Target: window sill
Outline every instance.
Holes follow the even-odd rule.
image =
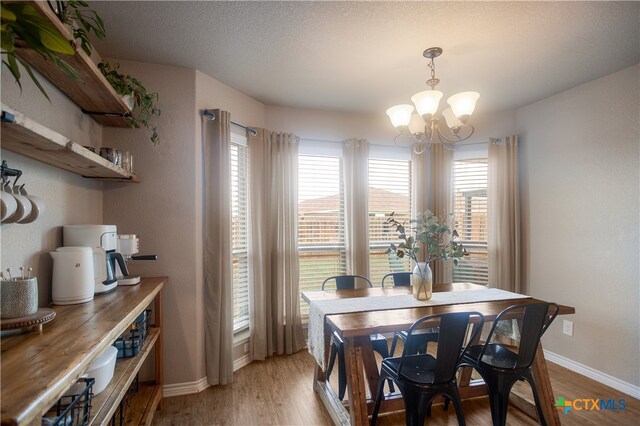
[[[250,333],[249,332],[249,328],[245,328],[245,329],[239,331],[233,334],[233,346],[236,347],[243,344],[248,342],[249,340]]]

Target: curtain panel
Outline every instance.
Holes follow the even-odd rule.
[[[203,185],[203,229],[204,301],[205,357],[207,380],[210,385],[227,384],[232,383],[233,373],[233,300],[231,243],[230,147],[230,116],[228,112],[216,109],[214,121],[203,117],[202,127],[204,180]]]
[[[411,186],[412,196],[411,217],[416,218],[419,213],[423,213],[428,210],[428,183],[429,175],[427,150],[423,150],[422,153],[418,154],[411,150]],[[426,254],[423,249],[417,253],[417,260],[424,262],[426,259]],[[413,270],[414,264],[411,265],[411,270]]]
[[[524,290],[521,285],[521,225],[520,221],[519,188],[518,139],[517,134],[499,139],[489,139],[488,154],[489,159],[488,170],[488,252],[489,286],[519,293]]]
[[[343,165],[345,196],[345,224],[346,268],[347,274],[369,276],[369,234],[368,211],[368,166],[369,144],[366,140],[352,139],[343,142]]]
[[[432,144],[430,148],[430,210],[442,220],[448,220],[449,216],[453,211],[452,190],[452,174],[453,152],[447,149],[441,144]],[[453,282],[453,260],[445,261],[434,261],[431,265],[433,272],[433,280],[434,284],[450,283]]]
[[[248,135],[249,169],[249,287],[250,311],[250,337],[251,355],[254,360],[262,360],[273,354],[291,354],[303,348],[305,344],[303,336],[299,300],[299,265],[297,239],[298,153],[299,139],[293,134],[270,132],[264,129],[256,129],[257,136]]]

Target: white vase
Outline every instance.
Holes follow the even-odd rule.
[[[135,100],[133,96],[134,95],[128,94],[121,97],[126,106],[128,107],[129,111],[132,111],[134,107],[135,103]]]
[[[429,300],[432,296],[432,272],[428,263],[424,262],[417,262],[412,274],[412,290],[414,298],[421,300]]]

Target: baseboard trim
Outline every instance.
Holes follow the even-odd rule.
[[[198,393],[206,389],[209,385],[206,377],[193,382],[189,382],[166,385],[163,386],[163,397],[171,397]],[[246,355],[234,361],[234,372],[243,367],[249,364],[252,361],[247,353]]]
[[[545,359],[568,369],[626,394],[636,399],[640,399],[640,387],[629,383],[584,365],[562,356],[546,350],[544,350]]]
[[[163,397],[170,397],[191,394],[198,393],[206,389],[209,385],[206,376],[197,381],[191,382],[182,383],[166,385],[163,386]]]
[[[251,363],[251,359],[249,355],[250,354],[246,354],[240,358],[236,360],[234,360],[234,366],[233,368],[234,372],[247,365]]]

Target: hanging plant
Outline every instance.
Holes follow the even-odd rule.
[[[151,142],[155,144],[159,142],[159,137],[157,133],[157,127],[152,124],[153,119],[160,116],[161,111],[156,104],[158,101],[158,92],[149,93],[139,80],[129,75],[125,75],[119,72],[119,64],[111,64],[107,62],[98,63],[98,67],[107,80],[118,94],[124,97],[129,96],[133,97],[134,105],[131,114],[127,117],[132,127],[142,127],[147,129],[151,134],[150,138]]]

